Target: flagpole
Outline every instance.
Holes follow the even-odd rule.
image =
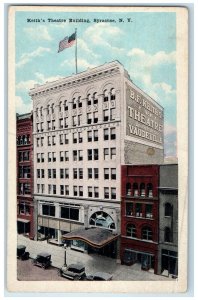
[[[78,71],[77,66],[77,28],[75,28],[76,42],[75,52],[75,56],[76,70],[76,75]]]

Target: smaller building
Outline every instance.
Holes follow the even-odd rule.
[[[160,165],[160,174],[159,197],[160,201],[159,212],[159,241],[158,264],[158,274],[164,274],[162,275],[177,277],[178,273],[178,164],[169,164],[165,165]]]
[[[138,263],[142,270],[154,269],[154,273],[157,273],[158,263],[158,238],[159,234],[158,229],[159,220],[158,216],[159,204],[158,188],[159,184],[159,165],[125,165],[121,167],[121,200],[122,198],[121,207],[121,247],[120,251],[121,263],[131,265]]]
[[[17,226],[17,230],[18,234],[23,234],[31,238],[34,237],[33,206],[33,147],[32,130],[33,122],[32,113],[26,113],[28,114],[18,115],[17,113],[16,120],[17,154],[17,159],[16,157],[17,165]]]

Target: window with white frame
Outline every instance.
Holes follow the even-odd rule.
[[[116,199],[116,188],[111,188],[111,199]]]
[[[110,149],[111,153],[111,159],[115,159],[116,157],[116,148],[112,148]]]
[[[92,197],[93,195],[92,191],[92,187],[90,186],[88,186],[88,197]]]
[[[78,142],[81,143],[83,142],[83,136],[82,132],[78,132]]]
[[[109,110],[104,110],[103,113],[103,121],[105,122],[109,120]]]
[[[109,158],[109,148],[104,148],[104,160],[108,160]]]
[[[111,178],[112,180],[116,180],[116,168],[111,168]]]
[[[104,197],[105,199],[109,199],[109,187],[104,187]]]
[[[109,179],[109,168],[104,168],[104,179]]]
[[[92,177],[92,168],[88,168],[88,179],[91,179]]]

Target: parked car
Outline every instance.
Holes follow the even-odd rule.
[[[17,258],[22,260],[26,260],[29,259],[29,252],[27,252],[25,251],[26,247],[27,246],[22,245],[18,245],[17,248]]]
[[[105,272],[97,272],[93,275],[88,275],[86,278],[86,280],[91,281],[108,281],[112,280],[113,275],[110,274]]]
[[[51,266],[51,255],[45,252],[41,252],[43,253],[39,253],[35,259],[34,258],[32,262],[33,264],[33,265],[41,267],[45,269]]]
[[[72,264],[68,266],[69,267],[65,266],[61,267],[58,271],[58,275],[73,280],[84,280],[82,279],[86,278],[85,269],[84,265],[80,264]]]

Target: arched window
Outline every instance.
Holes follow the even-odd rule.
[[[131,195],[131,185],[132,184],[128,183],[126,185],[126,195],[129,196]]]
[[[104,94],[103,92],[104,96],[103,101],[106,102],[108,101],[108,91],[106,90],[104,90]]]
[[[87,105],[90,106],[91,104],[91,94],[88,94],[87,97]]]
[[[135,183],[133,185],[133,196],[136,196],[134,197],[138,196],[139,192],[138,194],[138,185],[139,184]]]
[[[94,92],[93,95],[93,104],[98,104],[98,99],[97,92]]]
[[[59,112],[63,111],[62,110],[62,102],[60,100],[59,105]]]
[[[38,114],[39,110],[40,109],[36,108],[36,117],[40,116],[39,115],[39,112]]]
[[[152,229],[148,226],[146,226],[142,228],[142,239],[147,240],[152,240],[153,239],[152,234]]]
[[[79,96],[78,99],[78,107],[81,108],[82,107],[82,103],[81,96]]]
[[[126,228],[126,235],[132,237],[136,238],[137,234],[136,227],[134,224],[128,224]]]
[[[73,109],[76,109],[76,98],[73,98],[72,102],[73,104]]]
[[[171,217],[172,215],[172,205],[169,203],[165,203],[165,216],[167,217]]]
[[[149,197],[153,197],[153,185],[150,183],[148,183],[147,186],[147,196]]]
[[[169,227],[165,227],[164,232],[164,241],[167,242],[172,242],[172,233],[170,228]]]
[[[115,100],[115,89],[113,87],[110,92],[110,98],[111,100]]]
[[[53,115],[54,112],[54,104],[51,105],[51,111]]]
[[[68,109],[67,100],[65,100],[64,103],[64,110],[67,111]]]
[[[50,105],[47,105],[47,113],[49,116],[50,112]]]
[[[145,185],[146,184],[142,183],[140,185],[140,195],[141,197],[145,197]]]
[[[40,112],[40,116],[43,116],[43,107],[41,105]]]
[[[110,215],[109,215],[106,213],[102,211],[97,211],[99,212],[94,213],[91,217],[89,221],[89,224],[97,227],[102,227],[110,229],[115,229],[115,224],[113,220]]]

